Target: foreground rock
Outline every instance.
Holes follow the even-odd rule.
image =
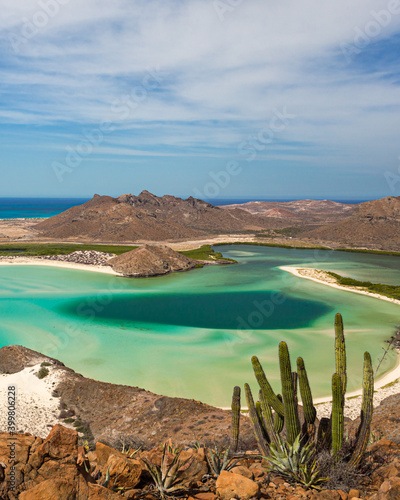
[[[117,500],[122,498],[155,500],[160,497],[146,468],[146,462],[154,467],[160,467],[164,454],[161,446],[148,451],[134,450],[122,451],[98,442],[94,451],[88,451],[83,447],[78,447],[78,433],[57,424],[45,440],[26,434],[17,434],[11,437],[8,433],[0,433],[0,499],[5,500]],[[297,484],[289,484],[282,478],[268,472],[259,458],[245,454],[237,467],[230,471],[222,471],[218,478],[212,477],[205,456],[205,450],[189,448],[182,451],[179,458],[181,464],[173,483],[179,490],[179,497],[194,500],[268,499],[291,500],[303,499],[318,500],[398,500],[400,491],[400,446],[384,438],[368,448],[367,460],[375,465],[368,474],[362,477],[360,484],[342,489],[308,490]],[[168,448],[166,467],[170,465],[175,455],[172,449]],[[14,445],[15,454],[10,462],[10,442]],[[167,498],[176,498],[172,490]],[[167,448],[172,443],[164,443]],[[10,473],[13,466],[15,473]]]
[[[163,275],[172,272],[189,270],[199,265],[199,262],[183,255],[164,245],[145,245],[108,260],[107,264],[111,266],[114,271],[129,277],[145,277]]]

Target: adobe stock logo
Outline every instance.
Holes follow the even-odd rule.
[[[71,0],[39,0],[38,3],[39,9],[29,18],[23,16],[20,32],[19,34],[14,33],[9,35],[8,39],[15,52],[19,53],[22,45],[23,46],[46,28],[52,18],[53,20],[59,13],[62,7],[68,4]]]
[[[400,0],[390,0],[387,6],[387,9],[383,9],[377,12],[373,10],[370,12],[371,20],[366,23],[362,29],[358,26],[353,28],[354,34],[353,43],[341,43],[340,47],[342,52],[348,63],[352,62],[352,57],[361,53],[371,42],[375,38],[382,34],[383,28],[386,28],[392,21],[394,16],[400,15]]]

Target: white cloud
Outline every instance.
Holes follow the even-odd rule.
[[[136,128],[138,132],[131,145],[171,145],[184,148],[192,146],[231,147],[234,153],[238,141],[268,125],[274,109],[284,106],[298,117],[285,130],[285,140],[315,144],[316,148],[338,148],[338,153],[365,150],[367,159],[396,148],[400,120],[392,110],[400,104],[399,86],[385,76],[385,72],[369,73],[346,60],[340,49],[344,42],[354,48],[355,36],[369,31],[379,12],[387,11],[394,0],[301,0],[245,0],[220,20],[212,0],[163,1],[159,0],[105,1],[93,0],[77,1],[44,0],[40,2],[28,0],[0,0],[3,16],[0,24],[3,68],[0,80],[4,101],[1,122],[18,124],[72,122],[78,131],[83,127],[95,127],[104,119],[110,120],[118,125],[116,134]],[[163,79],[157,88],[148,90],[146,98],[129,112],[123,113],[134,98],[135,89],[140,89],[148,71],[161,67]],[[28,21],[33,24],[50,5],[59,5],[58,11],[29,39],[19,44],[17,52],[13,51],[10,40],[23,36]],[[377,34],[369,36],[365,50],[376,41],[386,38],[400,31],[400,14],[391,14],[386,26],[379,25]],[[115,112],[115,102],[119,102],[119,113]],[[158,132],[151,136],[147,127]]]

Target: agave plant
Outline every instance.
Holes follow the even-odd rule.
[[[231,457],[229,453],[231,448],[227,447],[229,448],[224,451],[220,451],[216,448],[215,450],[208,448],[205,449],[205,454],[207,462],[209,466],[210,470],[215,478],[219,476],[222,471],[229,471],[244,457],[239,457],[235,459],[235,457]]]
[[[160,495],[163,499],[170,494],[179,492],[180,491],[185,491],[180,482],[179,472],[186,469],[193,457],[190,457],[185,461],[180,460],[180,455],[182,450],[165,445],[163,448],[163,452],[160,465],[154,463],[145,457],[141,458],[151,476]]]
[[[272,443],[269,445],[270,455],[264,458],[271,464],[269,470],[274,472],[289,480],[294,480],[301,483],[307,488],[311,488],[318,489],[327,479],[320,477],[318,468],[315,457],[315,445],[312,441],[302,446],[300,433],[296,438],[292,445],[278,437],[278,443]]]

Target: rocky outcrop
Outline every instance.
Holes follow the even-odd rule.
[[[172,272],[189,270],[199,265],[199,262],[181,254],[164,245],[145,245],[136,249],[113,258],[106,263],[112,267],[114,271],[129,277],[145,277],[163,275]]]
[[[75,263],[100,266],[108,265],[109,261],[116,256],[113,254],[102,252],[90,250],[88,251],[76,251],[66,255],[52,255],[40,257],[41,259]]]

